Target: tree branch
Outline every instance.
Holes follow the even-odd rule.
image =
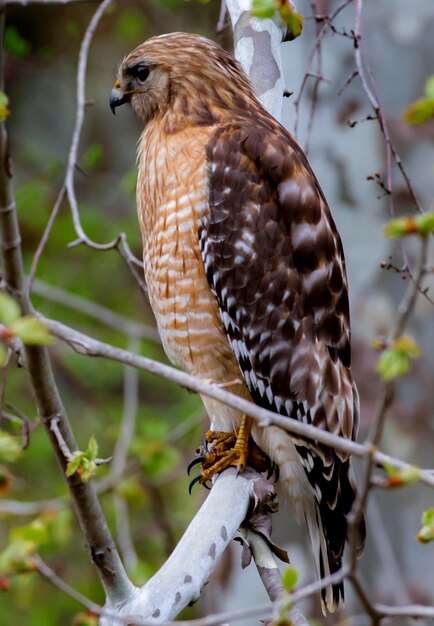
[[[263,105],[277,120],[281,121],[284,87],[280,49],[281,41],[286,37],[286,31],[279,18],[271,19],[263,19],[251,17],[251,0],[226,0],[226,5],[231,19],[234,36],[234,48],[235,56],[240,63],[253,84],[256,94]]]
[[[117,618],[102,615],[101,626],[117,626],[119,617],[128,618],[134,624],[153,619],[153,623],[161,623],[174,618],[186,606],[199,597],[201,589],[213,570],[216,563],[241,524],[245,517],[250,503],[254,481],[260,478],[258,473],[247,470],[237,478],[235,468],[230,468],[217,478],[209,495],[189,526],[172,554],[156,575],[130,597],[129,601],[113,602],[109,599],[105,607],[109,612],[116,614]]]
[[[137,368],[163,378],[197,393],[209,396],[250,416],[262,427],[274,425],[295,435],[309,439],[333,448],[339,451],[363,458],[371,456],[377,465],[381,467],[389,465],[398,469],[403,469],[413,467],[411,465],[375,449],[369,443],[364,445],[338,436],[311,425],[282,417],[277,414],[262,408],[220,388],[218,384],[211,384],[205,380],[197,378],[170,366],[105,343],[72,329],[61,323],[41,316],[52,334],[67,343],[78,353],[83,355],[108,358]],[[434,486],[434,476],[432,471],[420,469],[420,481],[427,485]]]

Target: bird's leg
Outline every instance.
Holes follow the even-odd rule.
[[[204,485],[215,475],[221,472],[228,467],[235,466],[240,474],[248,464],[261,472],[269,470],[271,465],[270,460],[250,437],[253,421],[250,417],[244,415],[237,434],[220,431],[208,431],[205,437],[205,444],[199,454],[190,464],[189,469],[197,463],[202,462],[202,472],[193,482],[191,486],[197,481]]]

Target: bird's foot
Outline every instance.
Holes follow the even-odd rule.
[[[204,443],[201,448],[197,450],[197,455],[188,466],[188,474],[194,465],[202,463],[201,473],[190,483],[189,490],[190,494],[193,485],[197,482],[205,486],[217,474],[229,467],[235,467],[240,475],[248,464],[259,472],[269,471],[269,477],[275,469],[269,458],[250,437],[251,425],[251,418],[244,416],[238,434],[219,431],[207,431]]]

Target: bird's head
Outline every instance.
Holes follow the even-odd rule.
[[[154,117],[165,117],[167,130],[174,130],[173,125],[176,117],[178,126],[182,122],[204,125],[215,123],[226,112],[235,108],[245,109],[247,104],[254,96],[250,82],[237,62],[217,44],[203,37],[185,33],[171,33],[149,39],[126,56],[120,66],[115,84],[110,95],[110,107],[114,113],[115,108],[129,101],[138,116],[147,124]]]

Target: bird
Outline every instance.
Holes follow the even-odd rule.
[[[144,272],[150,301],[165,352],[172,362],[192,375],[227,384],[233,393],[270,411],[354,441],[359,424],[359,397],[351,371],[351,340],[347,275],[342,242],[321,187],[296,139],[262,107],[246,74],[236,60],[215,42],[194,34],[176,32],[150,38],[122,59],[109,100],[111,111],[128,102],[144,126],[138,142],[137,210],[142,235]],[[201,397],[211,423],[205,440],[210,444],[200,477],[202,483],[232,464],[242,471],[249,459],[249,449],[256,445],[279,470],[278,486],[299,519],[306,524],[318,577],[325,578],[341,569],[350,513],[357,495],[350,454],[295,436],[276,426],[260,427],[248,416],[205,395]],[[321,601],[324,614],[341,606],[345,595],[342,581],[322,588]],[[355,549],[361,554],[366,538],[363,518],[358,527]]]

